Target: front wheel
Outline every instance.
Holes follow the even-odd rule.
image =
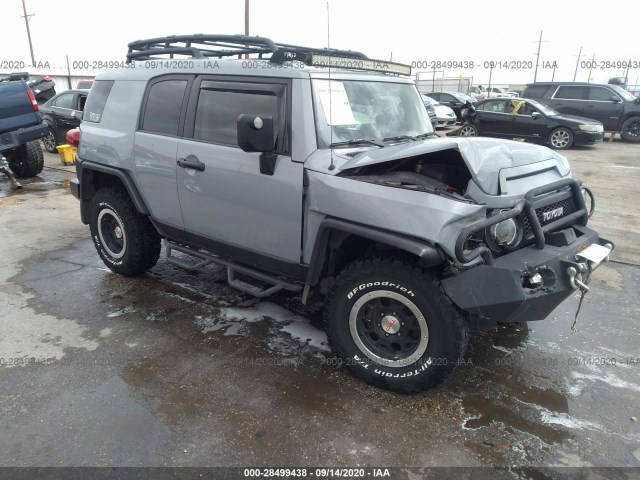
[[[95,247],[106,266],[116,273],[126,276],[132,276],[140,274],[153,267],[159,258],[160,250],[160,237],[148,218],[137,211],[125,189],[117,187],[110,187],[99,190],[93,198],[91,207],[90,226],[91,234]]]
[[[557,128],[550,133],[549,140],[549,145],[554,149],[561,150],[570,148],[573,144],[574,138],[572,133],[569,129],[563,128]]]
[[[633,117],[628,119],[623,123],[620,134],[623,140],[631,142],[640,142],[640,117]]]
[[[458,136],[463,137],[478,136],[478,129],[475,125],[471,124],[466,124],[461,127],[458,132]]]
[[[422,391],[441,383],[459,362],[465,351],[468,337],[467,326],[461,313],[442,291],[436,279],[426,271],[396,259],[369,258],[355,263],[339,275],[330,295],[327,324],[329,342],[335,353],[354,375],[376,386],[397,392],[410,393]]]

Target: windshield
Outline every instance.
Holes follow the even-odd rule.
[[[634,101],[635,97],[632,95],[626,90],[616,85],[609,85],[615,92],[623,98],[623,100],[630,101]]]
[[[434,132],[425,107],[414,84],[366,81],[326,80],[314,79],[312,83],[314,99],[316,125],[319,147],[327,148],[332,144],[354,140],[370,140],[379,142],[392,137],[428,135]]]
[[[458,100],[462,102],[470,101],[474,102],[475,100],[474,98],[468,95],[461,93],[453,92],[449,92],[450,96],[451,95]]]
[[[527,100],[527,102],[536,108],[543,114],[547,116],[552,116],[559,115],[559,112],[548,106],[542,104],[534,100]]]

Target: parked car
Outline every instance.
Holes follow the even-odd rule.
[[[634,142],[640,142],[640,100],[618,85],[571,82],[539,82],[527,85],[523,93],[523,97],[537,100],[564,114],[576,115],[590,118],[598,121],[603,124],[605,131],[619,132],[623,140]]]
[[[498,87],[488,87],[485,92],[487,98],[516,98],[518,95],[514,92],[510,92]]]
[[[457,121],[455,113],[452,109],[446,106],[441,104],[437,101],[428,95],[423,94],[422,97],[425,104],[431,106],[434,110],[436,118],[434,125],[437,128],[443,128],[450,125],[455,125],[456,121]]]
[[[346,368],[356,376],[379,387],[402,392],[419,392],[442,382],[464,355],[470,324],[489,329],[500,323],[543,319],[584,284],[596,268],[607,259],[614,246],[586,226],[589,218],[582,190],[565,157],[544,147],[494,139],[436,137],[408,66],[370,59],[355,51],[282,45],[267,38],[238,35],[183,35],[129,42],[127,58],[138,66],[99,73],[90,92],[80,130],[76,177],[71,182],[71,192],[79,201],[80,218],[88,227],[97,253],[109,269],[124,276],[141,275],[157,263],[164,242],[164,261],[191,271],[212,263],[226,268],[229,286],[261,298],[286,289],[302,301],[325,304],[328,344]],[[194,55],[179,71],[164,66],[176,50]],[[298,68],[277,68],[297,58]],[[334,65],[330,78],[321,66]],[[248,53],[255,68],[246,69]]]
[[[546,144],[555,149],[566,149],[573,146],[586,145],[592,145],[602,141],[604,132],[601,122],[586,118],[561,114],[549,107],[533,100],[513,99],[488,99],[475,104],[476,113],[471,124],[465,126],[466,130],[461,131],[461,135],[477,135],[504,138],[542,144]]]
[[[433,106],[431,101],[425,100],[425,95],[421,93],[421,97],[431,123],[434,128],[437,122],[437,117],[436,112]]]
[[[44,145],[46,150],[51,153],[57,153],[56,146],[65,143],[65,134],[71,129],[78,127],[82,118],[82,114],[88,94],[88,90],[69,90],[58,94],[39,108],[48,127],[48,134],[43,140]]]
[[[469,90],[469,95],[476,99],[477,100],[482,100],[487,98],[487,94],[482,86],[471,86]]]
[[[79,80],[77,84],[76,89],[90,89],[93,84],[94,80]]]
[[[462,122],[461,111],[463,105],[468,101],[474,104],[477,100],[473,97],[460,92],[432,92],[427,95],[440,103],[452,109],[456,116],[457,122]]]

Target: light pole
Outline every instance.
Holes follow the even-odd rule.
[[[582,47],[580,47],[580,49],[577,60],[576,64],[576,68],[574,74],[573,81],[575,82],[577,74],[579,64],[581,56]]]
[[[28,37],[28,39],[30,50],[32,65],[32,67],[35,67],[35,61],[32,43],[30,32],[29,23],[30,17],[34,15],[32,14],[27,15],[25,0],[22,0],[23,10],[23,14],[24,12],[23,18],[25,19],[25,23]]]

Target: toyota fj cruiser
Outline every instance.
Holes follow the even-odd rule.
[[[73,193],[79,199],[82,221],[90,226],[93,243],[106,266],[124,276],[140,274],[157,264],[163,240],[167,262],[192,270],[212,262],[227,268],[229,285],[260,298],[280,290],[300,292],[304,304],[313,296],[326,299],[327,332],[332,349],[355,375],[377,386],[406,393],[424,390],[441,382],[464,354],[470,326],[490,327],[502,322],[541,320],[577,289],[583,289],[594,269],[607,258],[613,246],[586,226],[591,209],[585,203],[591,192],[574,179],[567,158],[545,147],[485,138],[437,138],[406,65],[370,59],[358,52],[277,44],[259,36],[192,35],[157,38],[129,43],[127,66],[98,75],[85,106]]]

